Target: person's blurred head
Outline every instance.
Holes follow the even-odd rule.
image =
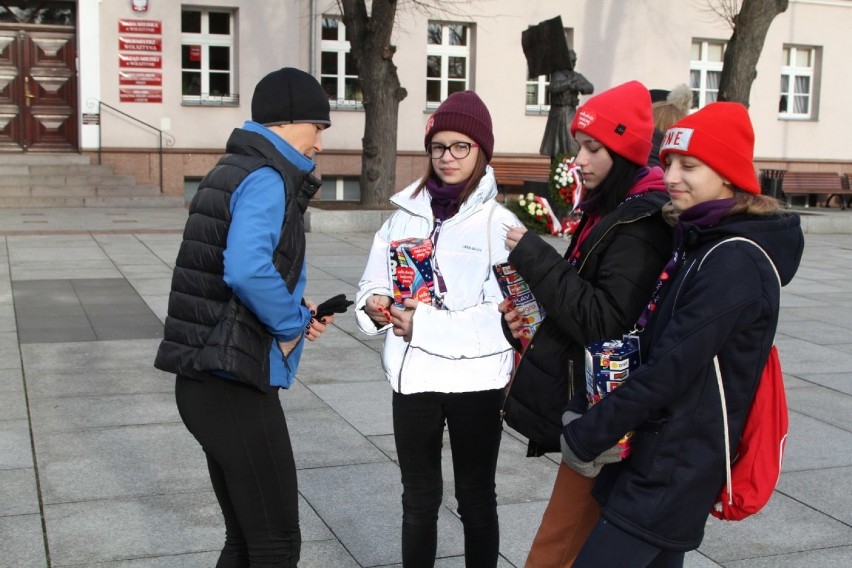
[[[687,85],[682,84],[669,91],[652,90],[652,113],[655,128],[664,133],[675,123],[685,117],[689,112],[692,100],[692,91]],[[665,93],[664,97],[654,100],[654,91]]]
[[[741,103],[727,102],[716,102],[708,105],[681,120],[668,129],[661,144],[660,158],[665,167],[665,181],[675,209],[681,211],[700,203],[716,199],[732,198],[737,191],[760,195],[760,189],[753,163],[754,133],[747,109]]]

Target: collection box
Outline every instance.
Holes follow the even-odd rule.
[[[414,298],[423,303],[432,305],[434,296],[434,274],[432,264],[433,245],[429,238],[408,238],[390,242],[389,263],[391,280],[393,284],[393,296],[396,307],[402,308],[405,299]]]

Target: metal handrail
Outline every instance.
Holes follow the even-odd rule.
[[[161,194],[164,192],[163,175],[163,141],[165,136],[167,145],[172,146],[175,142],[174,136],[160,129],[114,107],[95,98],[90,98],[87,102],[87,107],[92,108],[96,103],[98,107],[98,164],[101,165],[102,161],[102,137],[101,135],[102,121],[100,117],[100,107],[106,107],[112,111],[138,123],[157,132],[158,136],[159,178]]]

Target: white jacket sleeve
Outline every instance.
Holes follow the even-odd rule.
[[[367,299],[373,294],[393,296],[388,263],[389,239],[388,240],[389,229],[392,219],[388,219],[376,234],[369,255],[365,270],[359,283],[359,289],[356,296],[355,314],[357,323],[361,331],[369,335],[378,335],[388,330],[392,326],[388,324],[379,329],[364,310]]]

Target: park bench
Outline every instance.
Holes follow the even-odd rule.
[[[838,173],[830,172],[807,172],[789,171],[783,176],[782,189],[787,205],[791,205],[791,199],[795,196],[803,196],[805,200],[805,207],[809,207],[812,203],[816,205],[820,197],[825,197],[824,204],[828,208],[832,199],[836,197],[842,209],[846,208],[852,198],[852,190],[845,188],[841,177]]]
[[[518,194],[524,191],[525,182],[539,182],[544,183],[548,182],[550,173],[550,158],[542,156],[540,159],[532,158],[517,159],[507,158],[494,159],[491,163],[498,187],[502,192],[504,202],[509,194]]]

